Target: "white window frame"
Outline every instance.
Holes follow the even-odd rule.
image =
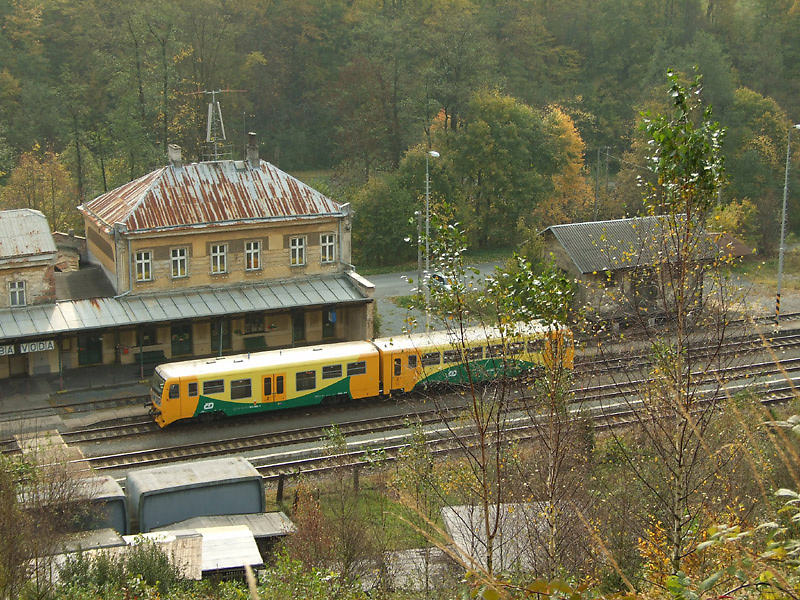
[[[227,273],[227,244],[210,244],[210,260],[211,274],[214,275]]]
[[[25,281],[19,280],[9,282],[9,302],[11,307],[23,307],[27,305],[26,290],[26,286]]]
[[[306,238],[302,235],[297,237],[290,237],[289,243],[290,253],[290,266],[305,266],[306,262]]]
[[[336,234],[331,233],[320,234],[320,259],[322,264],[327,264],[334,263],[336,259]]]
[[[173,279],[184,278],[188,276],[188,253],[186,247],[179,247],[170,249],[171,265],[171,276]],[[178,272],[176,275],[176,267]]]
[[[146,282],[153,281],[153,252],[150,250],[140,250],[135,252],[135,276],[137,282]]]
[[[245,242],[245,271],[258,271],[262,269],[261,252],[261,240],[251,240]]]

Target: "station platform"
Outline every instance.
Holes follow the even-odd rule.
[[[41,430],[83,427],[113,419],[148,414],[141,398],[147,395],[150,385],[149,380],[140,380],[135,368],[130,365],[104,365],[87,367],[65,371],[62,375],[52,374],[12,378],[0,381],[0,433],[15,434]]]

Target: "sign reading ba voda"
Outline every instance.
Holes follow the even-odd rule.
[[[55,349],[55,344],[54,340],[41,340],[43,341],[24,342],[17,345],[0,345],[0,356],[7,356],[17,354],[23,354],[35,352],[39,352],[53,350]]]

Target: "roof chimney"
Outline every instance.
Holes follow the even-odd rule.
[[[259,168],[260,164],[258,144],[256,140],[256,133],[252,132],[248,132],[248,142],[246,150],[246,159],[251,168]]]
[[[175,144],[168,144],[168,158],[171,165],[175,168],[181,168],[182,164],[181,147]]]

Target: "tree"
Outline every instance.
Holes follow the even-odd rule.
[[[62,231],[72,228],[80,231],[82,224],[80,214],[74,209],[77,204],[75,188],[67,170],[57,154],[51,151],[45,152],[42,158],[37,157],[36,149],[23,154],[9,177],[8,183],[4,188],[0,188],[0,203],[4,209],[27,208],[42,211],[53,231]]]
[[[720,398],[721,381],[707,383],[704,376],[729,360],[721,351],[729,328],[732,293],[716,275],[721,262],[702,229],[723,179],[722,130],[711,118],[711,108],[701,104],[701,81],[699,76],[686,88],[674,73],[669,73],[670,114],[644,114],[642,126],[652,141],[648,162],[657,178],[646,183],[646,203],[652,214],[660,215],[659,224],[644,236],[646,249],[631,249],[629,261],[635,270],[639,256],[657,257],[641,276],[648,278],[640,284],[647,292],[630,300],[638,328],[643,332],[648,359],[625,373],[625,381],[641,380],[625,401],[635,415],[638,444],[630,444],[621,434],[613,433],[614,447],[631,476],[641,484],[647,511],[642,516],[648,546],[662,558],[667,572],[654,574],[656,578],[678,573],[689,556],[693,554],[707,519],[708,504],[732,457],[715,451],[711,434]],[[652,315],[664,315],[665,323],[660,329],[653,329]],[[617,255],[623,255],[626,249],[616,248]]]
[[[415,226],[408,221],[413,220],[415,201],[409,190],[401,186],[398,176],[373,176],[367,184],[353,197],[353,205],[356,216],[354,220],[352,236],[355,261],[361,264],[377,265],[396,264],[413,257],[416,250],[415,246],[404,241],[415,235]]]
[[[565,223],[589,220],[592,218],[592,191],[589,186],[584,161],[585,145],[571,118],[558,107],[551,107],[546,117],[556,135],[560,138],[558,145],[565,157],[560,171],[552,176],[552,191],[533,211],[530,227],[534,229]]]
[[[88,480],[82,479],[71,470],[65,457],[43,440],[37,440],[22,458],[0,457],[0,535],[3,541],[0,547],[0,596],[7,598],[25,597],[22,591],[27,588],[30,592],[29,597],[45,597],[50,588],[52,569],[51,558],[59,549],[68,533],[79,530],[89,515],[91,497],[97,492]]]
[[[553,178],[567,161],[563,148],[565,140],[557,134],[552,122],[548,122],[536,111],[515,99],[490,90],[484,90],[472,96],[461,130],[447,136],[441,136],[435,140],[447,158],[448,174],[453,181],[457,196],[453,203],[460,221],[469,224],[468,235],[472,243],[479,248],[491,247],[507,243],[509,223],[516,224],[521,217],[528,217],[553,189]]]

